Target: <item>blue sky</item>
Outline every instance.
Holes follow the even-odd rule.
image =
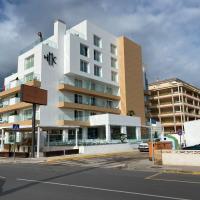
[[[0,0],[0,80],[1,77],[16,71],[17,60],[20,50],[32,43],[37,37],[36,33],[40,31],[47,36],[51,35],[53,30],[53,23],[55,19],[63,19],[69,28],[82,20],[87,19],[118,36],[125,35],[141,45],[143,52],[143,63],[147,69],[147,73],[150,81],[160,80],[173,77],[177,77],[195,85],[200,87],[200,80],[199,76],[200,64],[200,0],[105,0]]]

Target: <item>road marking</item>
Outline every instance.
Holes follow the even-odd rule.
[[[162,174],[162,172],[158,172],[158,173],[152,175],[145,178],[146,179],[152,179],[157,176],[161,174]]]
[[[159,198],[165,199],[180,200],[192,200],[190,199],[181,198],[166,196],[156,195],[144,193],[133,192],[118,190],[111,189],[101,188],[86,186],[78,185],[68,184],[53,182],[49,182],[36,180],[26,179],[18,178],[15,180],[20,181],[36,183],[46,184],[53,185],[57,185],[61,186],[72,187],[86,189],[102,191],[118,193],[134,195],[145,196]]]

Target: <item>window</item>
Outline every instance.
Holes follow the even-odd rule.
[[[80,63],[80,71],[88,73],[88,62],[81,60]]]
[[[111,79],[113,82],[117,82],[117,73],[112,71],[111,74]]]
[[[107,100],[107,106],[108,108],[112,108],[113,106],[113,102],[111,100]]]
[[[102,68],[100,66],[94,65],[94,75],[97,76],[101,77],[102,75]]]
[[[111,53],[115,55],[117,54],[117,49],[115,45],[111,44],[110,49]]]
[[[83,88],[82,87],[83,83],[82,85],[83,81],[82,80],[76,79],[75,80],[75,87]]]
[[[83,111],[81,111],[75,110],[74,112],[74,116],[75,120],[80,121],[83,119]]]
[[[32,109],[27,109],[29,110],[24,110],[24,120],[28,120],[32,119]]]
[[[96,98],[95,97],[91,97],[91,105],[95,106],[96,104]]]
[[[117,68],[117,59],[116,59],[112,57],[111,58],[111,67],[116,68]]]
[[[88,57],[88,47],[86,45],[80,44],[80,54],[84,56]]]
[[[112,88],[107,86],[106,91],[108,94],[112,94]]]
[[[93,39],[94,45],[98,47],[102,47],[102,43],[101,38],[95,35],[94,35]]]
[[[24,79],[25,83],[33,80],[34,76],[33,72],[31,73],[30,73],[26,75],[25,75]]]
[[[29,57],[25,59],[25,69],[28,69],[34,66],[34,55],[33,55],[29,56]]]
[[[96,50],[94,50],[94,59],[95,61],[102,62],[102,56],[101,52],[100,52]]]
[[[94,112],[90,112],[90,116],[93,116],[97,114]]]
[[[82,104],[82,96],[78,94],[74,94],[74,102],[77,103]]]
[[[93,81],[91,84],[91,90],[95,90],[96,86],[96,85]]]

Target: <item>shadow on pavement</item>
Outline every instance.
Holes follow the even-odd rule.
[[[98,168],[96,167],[92,167],[88,168],[75,171],[68,173],[63,174],[56,176],[51,177],[44,179],[38,181],[45,181],[43,182],[47,181],[46,182],[54,179],[68,176],[81,173],[83,172],[92,170]],[[3,187],[0,188],[0,197],[3,196],[16,192],[20,190],[22,190],[35,185],[40,184],[42,183],[29,183],[31,184],[27,184],[19,187],[14,188],[9,190],[3,191]],[[4,183],[2,180],[2,183],[0,182],[1,185],[0,186],[2,185],[3,186],[6,180],[5,178]]]

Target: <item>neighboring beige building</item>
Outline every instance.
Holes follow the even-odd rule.
[[[176,78],[172,78],[174,79],[169,79],[152,83],[148,86],[151,93],[151,101],[150,105],[151,117],[152,118],[160,121],[164,128],[164,133],[177,133],[178,130],[184,130],[183,123],[187,121],[195,120],[200,119],[200,89],[185,82]]]

